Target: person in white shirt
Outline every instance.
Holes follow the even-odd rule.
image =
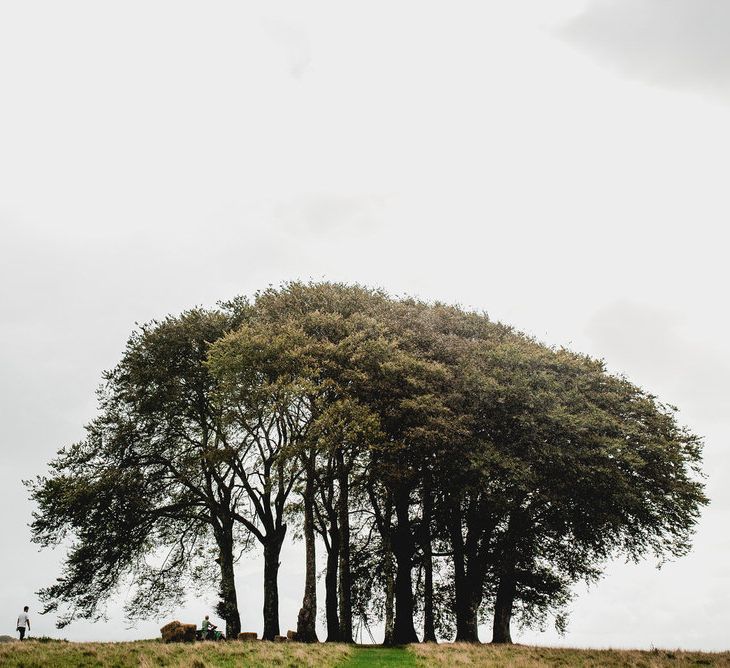
[[[24,640],[26,628],[30,631],[31,627],[28,612],[30,607],[25,606],[23,610],[19,615],[17,621],[16,627],[18,632],[20,636],[20,641]]]

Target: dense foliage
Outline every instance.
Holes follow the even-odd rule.
[[[354,623],[384,622],[386,645],[446,638],[476,642],[478,622],[491,617],[494,642],[509,642],[512,617],[524,624],[540,624],[551,614],[561,627],[574,582],[596,580],[607,560],[615,556],[671,558],[685,554],[705,497],[700,480],[700,439],[676,423],[675,411],[626,380],[607,373],[602,362],[562,349],[552,349],[480,314],[346,285],[293,283],[208,310],[197,309],[144,326],[132,335],[117,367],[106,374],[99,395],[99,413],[82,441],[60,451],[48,474],[28,483],[37,506],[32,527],[34,539],[43,546],[69,542],[61,578],[41,592],[47,611],[59,611],[59,623],[97,618],[122,581],[137,586],[128,611],[170,608],[180,603],[189,588],[209,582],[213,573],[220,585],[219,611],[231,636],[241,631],[234,574],[236,560],[257,543],[264,553],[264,638],[279,634],[278,577],[280,550],[291,524],[298,526],[306,544],[306,582],[297,630],[302,641],[316,641],[316,548],[324,546],[327,641],[352,641]]]

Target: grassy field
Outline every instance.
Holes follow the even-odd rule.
[[[0,666],[16,668],[94,668],[101,667],[124,668],[231,668],[238,667],[377,668],[391,666],[402,668],[449,668],[472,667],[527,668],[547,666],[620,667],[651,668],[669,666],[730,666],[730,653],[707,653],[659,650],[649,651],[560,649],[523,646],[493,647],[489,645],[474,646],[461,644],[416,645],[405,648],[387,648],[339,645],[303,645],[292,643],[223,643],[167,644],[157,641],[144,641],[124,643],[86,643],[42,642],[31,641],[0,644]]]
[[[616,668],[620,667],[649,668],[672,666],[717,666],[730,667],[730,652],[711,653],[657,650],[650,651],[628,650],[605,650],[550,648],[515,645],[511,646],[469,645],[468,644],[415,645],[408,648],[418,657],[417,666],[427,666],[437,668],[458,668],[464,666],[483,666],[493,668],[527,668],[547,666],[578,666],[588,668]]]

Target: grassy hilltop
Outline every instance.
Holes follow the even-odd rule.
[[[663,666],[730,666],[730,652],[712,653],[659,650],[648,651],[630,650],[595,650],[547,648],[524,646],[500,646],[459,644],[419,645],[389,649],[333,644],[304,645],[296,643],[215,643],[167,644],[157,641],[144,641],[120,643],[83,643],[30,641],[0,644],[0,666],[18,668],[94,668],[98,667],[135,668],[169,667],[174,668],[230,668],[242,666],[256,667],[359,668],[389,666],[417,668],[454,668],[467,666],[509,668],[530,668],[539,666],[632,667],[652,668]]]

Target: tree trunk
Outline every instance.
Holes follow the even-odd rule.
[[[306,462],[306,473],[305,488],[303,497],[304,505],[304,526],[303,530],[305,542],[305,585],[302,606],[298,614],[297,629],[297,640],[303,642],[318,642],[315,625],[317,609],[316,592],[316,553],[314,523],[314,475],[315,453],[311,451]]]
[[[422,547],[424,563],[424,629],[423,642],[436,642],[433,601],[433,568],[431,524],[433,501],[429,473],[425,476],[422,521]]]
[[[516,587],[515,566],[513,558],[509,558],[501,574],[495,602],[493,626],[493,632],[492,643],[499,644],[512,644],[510,629],[510,625],[514,600],[516,591]]]
[[[335,496],[335,476],[333,468],[333,460],[331,456],[325,470],[319,480],[321,496],[321,505],[317,507],[322,511],[317,513],[318,520],[317,529],[321,536],[327,552],[325,580],[325,604],[327,635],[326,642],[339,642],[341,638],[338,610],[338,570],[340,547],[340,538],[336,504],[333,500]]]
[[[467,578],[467,593],[461,631],[461,637],[457,639],[463,642],[480,643],[478,632],[478,613],[482,598],[482,585],[481,581],[476,581],[472,578]]]
[[[227,638],[237,639],[241,629],[241,624],[237,601],[237,595],[235,583],[233,548],[233,530],[232,523],[227,523],[219,529],[215,529],[216,539],[219,549],[219,562],[221,574],[220,591],[220,600],[216,608],[216,612],[225,622]]]
[[[477,612],[480,600],[475,603],[476,594],[474,584],[467,575],[467,567],[464,542],[462,531],[461,511],[458,506],[451,509],[450,531],[453,554],[455,592],[456,642],[465,642],[478,643]],[[481,594],[481,586],[478,593]]]
[[[455,642],[462,642],[479,643],[478,630],[478,611],[481,598],[479,594],[482,586],[463,575],[455,577],[455,587],[456,603],[455,607],[456,617],[456,635]]]
[[[515,508],[510,514],[505,543],[501,559],[501,566],[494,613],[492,643],[499,644],[512,644],[510,625],[517,584],[516,573],[517,569],[518,545],[525,526],[529,520],[528,512],[521,507],[521,498]]]
[[[395,615],[393,637],[393,643],[398,645],[418,642],[413,619],[413,600],[411,571],[414,550],[409,517],[409,504],[407,491],[402,490],[395,500],[396,515],[398,524],[393,537],[393,549],[396,562],[395,597]]]
[[[264,623],[263,640],[273,640],[275,636],[279,634],[278,585],[278,571],[280,564],[279,560],[280,552],[286,530],[285,526],[266,539],[264,546],[264,604],[263,609]]]
[[[349,512],[349,472],[345,464],[343,451],[339,448],[337,454],[339,492],[338,503],[338,515],[340,534],[339,577],[339,606],[340,638],[342,642],[353,643],[352,626],[351,580],[350,563],[350,535]]]
[[[396,563],[395,594],[395,614],[393,634],[393,644],[399,645],[419,642],[415,630],[413,618],[413,601],[411,571],[411,556],[407,551],[395,549]]]
[[[338,608],[338,592],[337,587],[339,558],[340,552],[340,542],[339,529],[335,518],[333,518],[329,529],[330,543],[330,548],[327,555],[327,562],[325,580],[325,601],[327,628],[327,642],[341,642],[341,635]]]
[[[394,593],[395,589],[392,546],[391,545],[392,511],[392,502],[390,492],[386,496],[386,507],[383,519],[384,529],[383,536],[384,560],[385,594],[385,622],[384,645],[393,645],[394,627]]]

